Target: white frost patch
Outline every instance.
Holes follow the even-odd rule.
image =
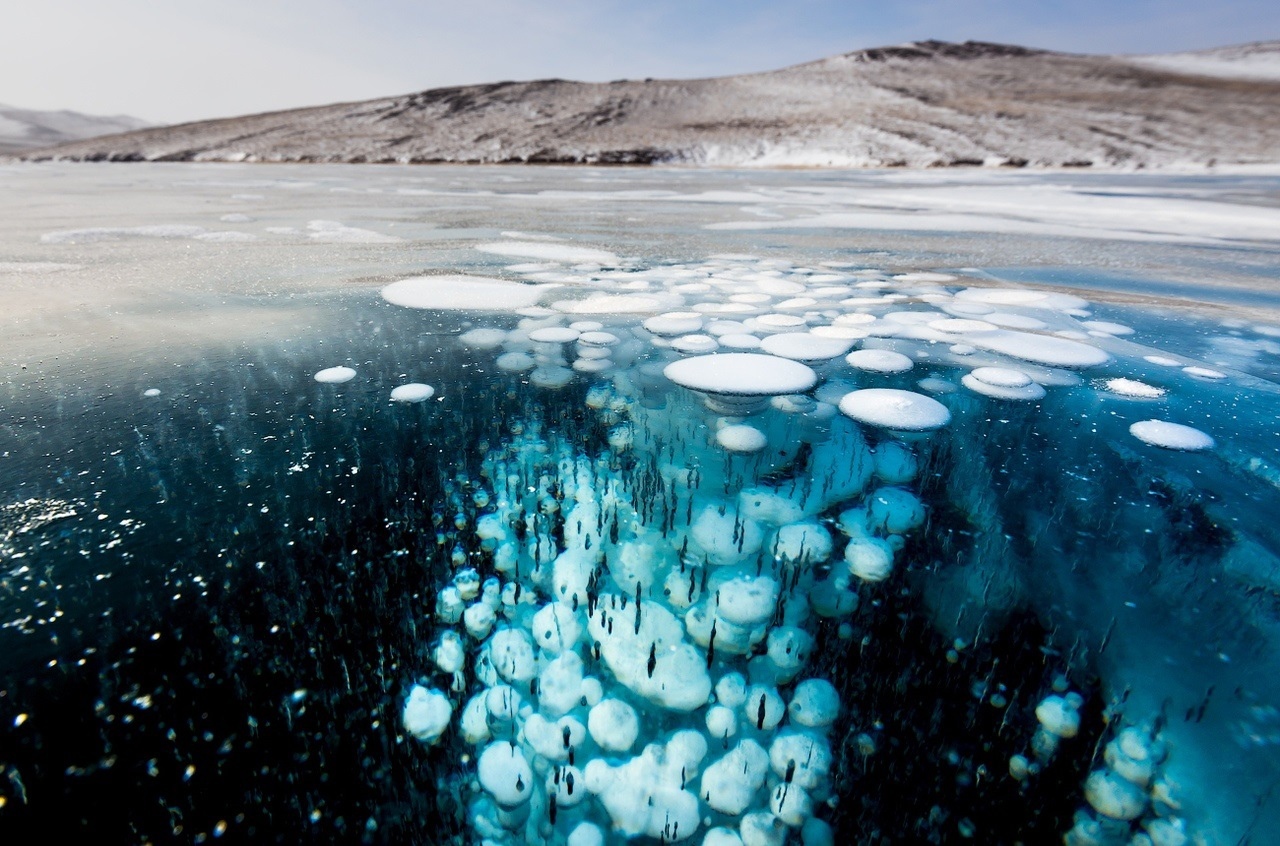
[[[1200,430],[1180,424],[1152,419],[1134,423],[1129,428],[1130,434],[1146,443],[1167,449],[1185,451],[1196,451],[1214,448],[1215,443],[1212,437]]]
[[[40,239],[42,243],[59,244],[93,243],[98,241],[117,240],[132,238],[168,238],[172,239],[193,238],[206,233],[203,227],[187,225],[163,224],[132,227],[103,227],[56,231],[44,234]]]
[[[28,275],[45,274],[78,270],[82,269],[84,265],[66,263],[46,262],[0,262],[0,274],[17,274]]]
[[[615,265],[620,262],[616,255],[607,251],[558,243],[520,241],[481,243],[475,248],[482,252],[503,256],[527,258],[567,263],[593,263],[605,265]]]
[[[217,231],[213,232],[208,232],[193,236],[197,240],[215,242],[224,242],[228,243],[257,241],[257,236],[253,235],[254,234],[235,231]]]
[[[312,220],[307,224],[308,237],[313,240],[325,243],[395,243],[402,242],[400,238],[365,229],[350,227],[336,221],[320,220]]]
[[[383,299],[393,304],[411,308],[445,310],[503,311],[535,305],[547,290],[555,286],[525,284],[490,278],[459,275],[416,277],[401,280],[385,286],[381,292]]]
[[[1116,378],[1105,381],[1105,387],[1110,392],[1124,397],[1147,399],[1157,399],[1163,397],[1166,393],[1166,389],[1147,384],[1140,381],[1123,378]]]

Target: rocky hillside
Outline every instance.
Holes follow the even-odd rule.
[[[205,161],[637,163],[669,162],[732,166],[935,166],[992,164],[1045,166],[1154,167],[1185,164],[1280,163],[1280,80],[1197,72],[1189,63],[1152,63],[1152,57],[1074,55],[975,42],[959,44],[930,41],[850,53],[771,72],[700,80],[653,80],[586,83],[557,80],[499,83],[439,89],[390,98],[156,128],[54,147],[25,156],[34,159]],[[1250,47],[1279,56],[1279,42]]]
[[[16,108],[0,104],[0,154],[14,152],[140,129],[150,125],[145,121],[127,116],[98,116],[69,111],[45,111]]]

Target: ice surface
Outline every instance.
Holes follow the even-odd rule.
[[[627,832],[669,842],[854,842],[868,830],[899,842],[1061,842],[1064,835],[1236,844],[1280,819],[1266,786],[1280,776],[1275,593],[1280,587],[1275,431],[1280,317],[1265,296],[1272,252],[1224,236],[1223,221],[1273,210],[1280,183],[1247,180],[895,172],[857,175],[450,169],[286,169],[0,170],[9,357],[0,534],[6,726],[0,812],[92,819],[100,832],[171,832],[176,808],[188,837],[279,832],[281,808],[306,820],[315,839],[487,840],[493,843],[620,843]],[[987,237],[980,222],[960,236],[905,230],[773,230],[766,240],[706,226],[748,215],[807,216],[874,199],[887,218],[913,216],[889,194],[944,208],[978,183],[964,215],[1073,222],[1073,236]],[[995,268],[1041,265],[1196,282],[1191,299],[1003,279]],[[242,207],[230,194],[258,191],[246,243],[130,235],[42,242],[42,234],[139,226],[201,227]],[[599,246],[610,262],[577,256],[507,266],[475,247],[499,236],[530,244]],[[1178,219],[1149,217],[1142,241],[1079,236],[1166,200]],[[401,246],[307,239],[311,217],[403,238]],[[824,341],[912,364],[906,372],[869,371],[805,348]],[[726,351],[691,357],[690,337],[773,348],[725,371]],[[428,413],[387,402],[425,376],[439,387]],[[80,784],[166,801],[86,804]],[[670,334],[645,328],[646,318],[675,313],[692,325]],[[417,180],[447,183],[449,212],[418,192]],[[960,387],[973,381],[990,390],[1044,393],[1015,403]],[[100,212],[105,195],[133,197],[127,215]],[[1228,288],[1259,298],[1242,308],[1215,298]],[[341,362],[340,389],[313,379]]]

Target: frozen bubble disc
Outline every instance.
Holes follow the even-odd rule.
[[[710,354],[674,362],[664,368],[664,375],[673,382],[687,388],[705,393],[749,397],[763,397],[806,392],[817,383],[817,375],[810,367],[798,362],[772,355],[753,353]]]
[[[842,413],[861,423],[901,431],[931,431],[947,425],[952,417],[949,410],[941,403],[927,396],[906,390],[873,388],[857,390],[847,394],[840,400],[839,407]]]
[[[435,393],[435,389],[429,385],[421,383],[408,383],[395,387],[390,394],[390,399],[395,402],[404,403],[419,403],[431,398]]]
[[[328,384],[340,384],[350,381],[355,378],[356,372],[353,368],[342,366],[337,366],[323,369],[314,374],[315,381]]]
[[[1167,449],[1183,451],[1196,451],[1214,448],[1215,443],[1212,437],[1200,430],[1180,424],[1153,419],[1136,422],[1129,427],[1130,434],[1146,443]]]
[[[848,353],[853,344],[853,339],[825,337],[804,332],[794,333],[788,332],[769,335],[760,341],[762,349],[771,354],[798,361],[819,361],[838,357]]]
[[[477,276],[444,275],[402,279],[385,286],[381,291],[382,298],[392,304],[411,308],[441,310],[505,311],[535,305],[546,291],[555,286],[527,284]]]

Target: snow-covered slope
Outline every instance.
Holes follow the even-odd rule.
[[[140,129],[149,126],[148,122],[128,116],[94,116],[71,111],[43,111],[16,108],[0,104],[0,153],[13,152]]]
[[[1184,74],[1243,79],[1280,81],[1280,41],[1270,41],[1192,52],[1127,57],[1129,61],[1149,67]]]
[[[1168,71],[1129,57],[1073,55],[976,42],[957,44],[930,41],[850,53],[771,72],[702,80],[656,80],[585,83],[556,80],[509,82],[441,89],[383,99],[165,127],[52,148],[27,157],[102,160],[683,163],[732,166],[933,166],[989,164],[1128,168],[1225,163],[1278,163],[1280,154],[1280,81],[1219,78]]]

